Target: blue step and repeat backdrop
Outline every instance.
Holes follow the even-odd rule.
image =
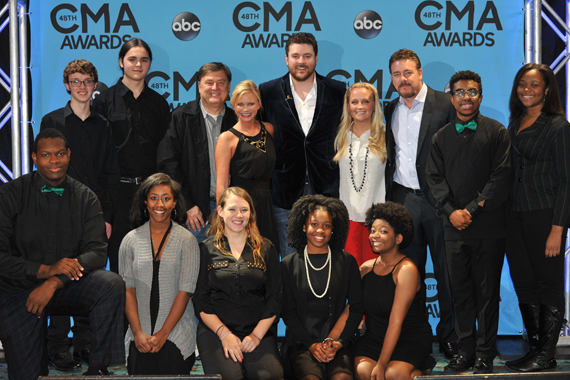
[[[319,45],[317,71],[323,75],[351,84],[362,81],[375,84],[384,104],[398,96],[391,83],[387,61],[392,53],[401,48],[410,48],[418,54],[422,62],[424,82],[438,90],[445,90],[451,75],[460,70],[473,70],[481,75],[485,93],[481,113],[506,125],[508,120],[508,100],[514,75],[524,61],[524,22],[523,1],[408,0],[392,1],[363,0],[261,1],[212,0],[206,1],[171,0],[165,1],[98,1],[30,0],[32,86],[34,131],[38,132],[40,119],[48,112],[63,107],[69,98],[63,83],[63,69],[73,59],[82,58],[93,62],[99,73],[99,91],[115,84],[121,75],[118,59],[119,47],[132,37],[143,38],[153,50],[153,62],[148,77],[149,85],[166,98],[172,109],[197,97],[196,72],[202,64],[213,61],[225,62],[233,73],[233,86],[247,78],[259,83],[284,75],[286,71],[284,45],[291,34],[299,31],[314,33]],[[517,300],[505,261],[501,293],[500,334],[520,334],[522,326]],[[434,328],[439,319],[436,284],[429,261],[427,280],[430,321]]]

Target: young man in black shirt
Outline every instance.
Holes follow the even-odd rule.
[[[47,332],[46,323],[48,315],[56,314],[88,316],[92,333],[88,375],[107,375],[107,365],[124,363],[123,325],[125,284],[119,275],[102,269],[106,262],[105,224],[99,201],[92,190],[67,175],[70,153],[64,135],[52,128],[40,131],[34,143],[32,157],[39,170],[18,178],[0,187],[0,337],[5,351],[9,378],[13,380],[26,380],[48,375]]]
[[[436,209],[444,216],[444,238],[455,313],[458,355],[445,368],[445,372],[462,372],[472,367],[475,374],[493,373],[493,360],[497,353],[495,345],[497,335],[499,312],[500,279],[505,249],[505,203],[509,190],[511,173],[510,138],[506,128],[495,120],[482,116],[479,109],[483,96],[480,76],[472,71],[460,71],[450,78],[451,100],[458,118],[438,131],[433,137],[426,168],[427,182],[436,201]]]
[[[114,213],[118,203],[119,175],[119,167],[110,127],[106,119],[94,111],[91,105],[91,98],[97,86],[98,76],[97,71],[93,64],[83,59],[78,59],[69,63],[64,70],[63,77],[66,88],[71,97],[66,106],[51,112],[43,117],[40,129],[54,128],[60,131],[65,137],[73,154],[70,160],[68,174],[91,189],[97,195],[104,214],[107,238],[111,237]],[[74,358],[69,354],[71,343],[67,336],[70,328],[70,320],[68,316],[51,316],[48,337],[49,363],[55,368],[62,371],[71,371],[83,361],[88,363],[90,346],[88,318],[83,317],[74,318],[73,334]]]

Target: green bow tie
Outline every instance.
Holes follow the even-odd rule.
[[[461,134],[465,129],[466,128],[475,131],[477,126],[477,123],[473,120],[470,121],[470,122],[466,124],[458,123],[456,124],[456,128],[457,132]]]
[[[41,190],[42,193],[52,192],[60,196],[62,196],[64,191],[64,188],[59,188],[53,187],[49,185],[44,185],[42,189]]]

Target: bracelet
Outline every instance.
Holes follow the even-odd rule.
[[[224,335],[220,338],[220,342],[221,341],[227,336],[233,332],[230,331]]]
[[[218,335],[218,333],[220,330],[221,329],[226,325],[222,324],[216,331],[215,334]]]
[[[261,341],[261,339],[254,334],[252,332],[250,335],[256,338],[256,340],[257,338],[260,343]]]
[[[330,340],[334,342],[335,342],[335,339],[331,337],[328,337],[324,339],[322,343],[326,343],[329,339]]]

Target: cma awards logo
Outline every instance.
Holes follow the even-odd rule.
[[[63,3],[54,7],[49,14],[52,27],[58,32],[64,35],[60,49],[117,49],[133,37],[130,33],[139,33],[140,30],[135,17],[128,3],[123,3],[118,6],[114,4],[111,10],[108,2],[98,7],[84,3],[79,4],[79,9],[75,4]],[[102,30],[104,33],[92,33],[93,29]],[[77,33],[80,27],[80,34]]]
[[[445,6],[438,1],[428,0],[419,4],[415,12],[415,22],[422,29],[428,31],[422,46],[447,47],[464,47],[495,46],[495,32],[482,30],[492,28],[496,31],[503,31],[500,18],[494,1],[468,1],[461,9],[451,1],[445,1]],[[437,30],[442,28],[446,31],[437,32]]]
[[[172,30],[174,35],[179,39],[183,41],[190,41],[197,37],[201,29],[201,25],[200,21],[197,16],[189,12],[182,12],[175,17],[172,23]]]
[[[371,10],[367,10],[358,14],[354,21],[354,30],[358,36],[364,39],[370,39],[374,38],[381,32],[383,25],[382,19],[377,12]]]
[[[316,31],[321,31],[321,27],[315,9],[310,1],[304,2],[301,9],[300,4],[296,2],[294,7],[292,1],[287,1],[280,7],[267,2],[261,2],[261,6],[253,2],[247,1],[239,4],[234,8],[233,15],[233,22],[235,27],[240,31],[246,33],[240,48],[250,47],[251,48],[268,48],[275,47],[282,48],[293,33],[301,31],[311,32]],[[282,31],[284,27],[286,33],[273,33],[269,31],[278,28]]]

